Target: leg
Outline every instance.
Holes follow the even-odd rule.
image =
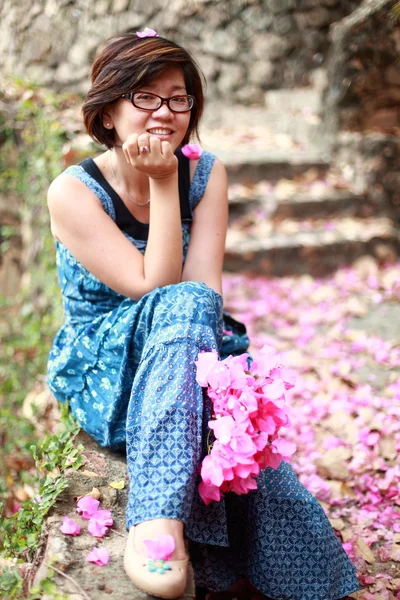
[[[187,283],[159,289],[151,325],[133,384],[127,419],[127,450],[128,470],[131,483],[127,514],[127,528],[132,529],[136,524],[135,543],[137,551],[141,552],[143,539],[150,539],[169,532],[176,540],[176,551],[171,559],[180,559],[186,556],[183,541],[183,525],[189,518],[195,485],[196,475],[202,452],[203,402],[203,392],[195,380],[196,373],[195,360],[200,351],[217,349],[221,326],[221,297],[203,284]]]
[[[267,469],[258,476],[258,489],[242,496],[227,494],[224,500],[228,525],[229,547],[220,547],[210,543],[191,543],[191,556],[197,585],[213,592],[225,591],[242,577],[247,577],[256,590],[248,598],[270,597],[285,600],[336,600],[360,589],[355,572],[321,507],[315,499],[301,484],[289,464],[283,462],[278,470]]]

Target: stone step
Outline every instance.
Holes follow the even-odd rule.
[[[328,170],[330,165],[316,149],[305,152],[294,150],[259,150],[251,152],[244,152],[216,147],[203,147],[213,153],[222,161],[226,168],[230,184],[243,183],[254,183],[264,179],[274,183],[283,178],[293,179],[302,175],[312,168],[316,170],[321,178]]]
[[[315,219],[351,216],[361,217],[384,216],[387,205],[377,202],[363,194],[356,194],[348,190],[341,190],[329,189],[317,195],[311,193],[301,192],[287,198],[281,198],[272,191],[266,190],[265,194],[261,196],[254,195],[242,196],[235,195],[233,190],[229,195],[229,215],[231,224],[238,219],[242,220],[246,219],[250,224],[253,219],[259,222],[260,218],[271,219],[277,221],[285,219]]]
[[[326,171],[332,159],[329,142],[321,135],[319,114],[320,106],[320,92],[311,88],[300,92],[293,90],[284,90],[267,92],[264,106],[231,105],[227,108],[226,103],[212,102],[206,109],[200,132],[201,144],[203,148],[212,152],[226,165],[230,183],[264,180],[276,181],[282,177],[293,177],[312,167],[317,168],[322,174]]]
[[[250,227],[244,228],[230,227],[228,231],[224,267],[225,271],[244,272],[277,276],[308,273],[314,276],[323,276],[344,265],[349,264],[363,255],[372,255],[381,262],[394,261],[400,256],[400,233],[391,220],[384,217],[369,219],[362,219],[354,217],[347,217],[329,221],[321,220],[305,220],[301,222],[289,219],[277,224],[270,221],[261,220]]]
[[[125,514],[128,498],[127,484],[122,490],[110,487],[110,482],[127,482],[126,458],[122,455],[99,446],[82,430],[77,438],[75,447],[84,446],[80,451],[84,463],[82,468],[78,471],[71,469],[64,471],[63,478],[68,485],[59,497],[46,521],[42,536],[41,545],[34,561],[33,584],[37,585],[48,576],[50,565],[54,565],[58,570],[52,579],[59,593],[64,593],[70,598],[98,600],[155,600],[155,596],[150,596],[136,588],[125,573],[123,566],[124,554],[127,535],[125,528]],[[98,546],[99,542],[88,533],[86,521],[76,514],[76,499],[91,492],[95,488],[100,494],[101,508],[111,510],[114,523],[107,534],[99,543],[109,551],[110,563],[104,569],[87,562],[85,558],[94,546]],[[81,533],[78,537],[66,536],[59,531],[63,516],[68,516],[81,526]],[[187,589],[179,600],[192,600],[195,596],[195,586],[192,566],[189,564]],[[69,578],[61,576],[60,572],[68,572]]]

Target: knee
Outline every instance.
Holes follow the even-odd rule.
[[[180,292],[194,295],[199,296],[206,294],[214,295],[218,297],[220,295],[214,290],[206,285],[205,283],[196,281],[184,281],[177,284],[168,287],[174,288]]]
[[[173,288],[171,291],[175,299],[180,299],[179,304],[183,304],[185,301],[196,306],[200,309],[206,309],[209,311],[214,311],[219,312],[222,308],[222,296],[202,282],[192,281],[186,281],[169,287]]]
[[[187,281],[172,285],[162,288],[161,298],[160,299],[164,309],[179,319],[197,319],[199,315],[207,315],[213,319],[218,319],[222,313],[222,298],[219,294],[202,282]]]

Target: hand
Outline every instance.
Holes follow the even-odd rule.
[[[145,134],[138,135],[132,133],[123,144],[122,149],[126,158],[127,162],[140,171],[146,174],[149,178],[156,179],[165,179],[176,173],[178,168],[178,160],[174,153],[170,144],[168,141],[161,141],[158,137]],[[147,148],[147,152],[140,152],[142,148]]]

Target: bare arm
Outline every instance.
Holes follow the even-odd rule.
[[[200,281],[205,283],[220,294],[222,293],[222,285],[221,281],[225,244],[228,214],[228,197],[227,192],[228,186],[226,172],[221,162],[217,159],[213,166],[205,193],[201,201],[195,210],[191,231],[191,237],[182,276],[182,281]]]
[[[182,260],[182,238],[178,187],[177,162],[171,150],[170,163],[164,177],[158,177],[160,170],[156,171],[157,177],[149,176],[151,202],[149,236],[144,257],[125,236],[105,212],[99,200],[82,182],[70,175],[60,175],[49,188],[48,199],[53,234],[58,238],[83,265],[101,281],[117,292],[134,299],[138,299],[155,288],[179,282],[181,278]],[[155,161],[155,151],[152,145],[152,157],[145,159]]]

